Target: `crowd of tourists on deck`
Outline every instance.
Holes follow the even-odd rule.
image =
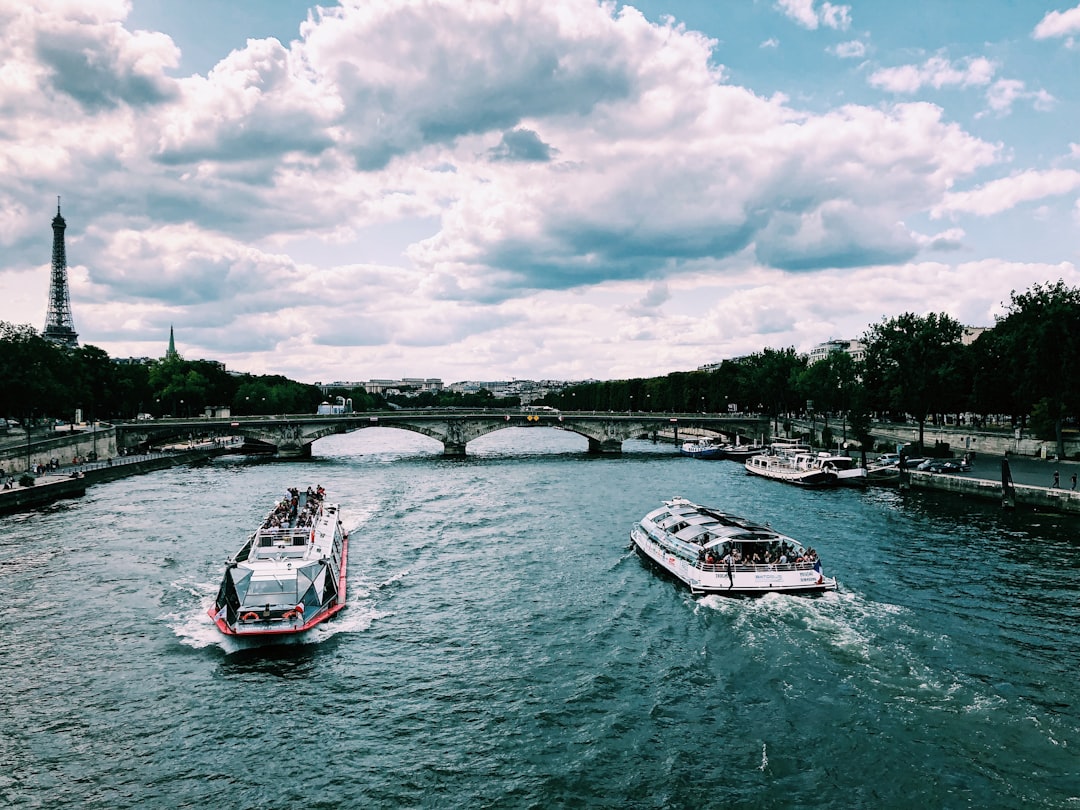
[[[325,491],[323,487],[319,486],[314,489],[310,487],[306,491],[302,509],[300,505],[300,494],[298,488],[288,488],[281,500],[263,523],[261,529],[272,529],[296,527],[301,528],[312,525],[320,510]]]
[[[785,542],[777,543],[751,543],[735,545],[724,544],[719,548],[701,550],[698,555],[698,563],[706,565],[745,566],[767,565],[772,566],[794,564],[816,564],[819,560],[817,553],[813,548],[801,549]]]

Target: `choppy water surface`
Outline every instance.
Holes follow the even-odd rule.
[[[1080,807],[1080,665],[1077,521],[1048,515],[1003,513],[991,504],[880,491],[808,492],[746,476],[736,464],[679,458],[670,447],[629,441],[621,458],[587,458],[584,438],[546,430],[506,430],[475,441],[466,460],[443,460],[435,442],[403,432],[375,429],[319,441],[311,462],[269,463],[236,458],[95,486],[82,499],[0,521],[0,586],[7,622],[0,664],[5,725],[0,741],[0,798],[6,806],[58,808],[356,808]],[[321,484],[340,503],[350,538],[349,606],[338,619],[300,643],[246,650],[218,635],[206,615],[226,560],[287,485]],[[697,598],[643,564],[629,549],[628,530],[646,511],[678,494],[761,520],[816,547],[843,590],[821,597]]]

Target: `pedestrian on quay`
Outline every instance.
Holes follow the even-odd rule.
[[[1076,490],[1077,482],[1077,473],[1074,472],[1071,477],[1071,490]]]
[[[1059,488],[1059,473],[1056,469],[1053,475],[1053,479],[1051,487],[1053,489]]]

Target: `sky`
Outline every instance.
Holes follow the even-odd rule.
[[[320,382],[415,377],[467,380],[628,378],[658,376],[772,348],[805,351],[826,340],[859,338],[871,325],[906,312],[947,314],[968,326],[989,326],[1008,310],[1011,294],[1048,282],[1080,287],[1080,11],[1074,0],[923,0],[834,3],[821,0],[643,0],[635,4],[584,0],[349,0],[317,6],[290,0],[0,0],[0,320],[45,328],[54,218],[61,197],[73,320],[80,339],[118,357],[164,355],[171,326],[184,358],[221,360],[231,370]]]

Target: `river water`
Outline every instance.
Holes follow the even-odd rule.
[[[441,459],[439,445],[421,436],[380,428],[319,440],[311,461],[284,463],[227,458],[92,487],[84,498],[0,520],[0,585],[7,621],[0,661],[5,728],[0,738],[0,798],[8,808],[737,808],[1080,807],[1080,666],[1077,519],[1002,510],[992,504],[883,490],[812,492],[747,476],[737,464],[681,459],[670,446],[630,441],[621,457],[588,457],[582,437],[545,429],[504,430],[469,444],[469,459]],[[302,643],[252,650],[220,637],[206,616],[225,563],[287,486],[320,485],[339,503],[350,535],[349,607]],[[763,521],[817,548],[842,590],[820,597],[698,598],[643,563],[629,548],[628,530],[645,512],[676,494]]]

